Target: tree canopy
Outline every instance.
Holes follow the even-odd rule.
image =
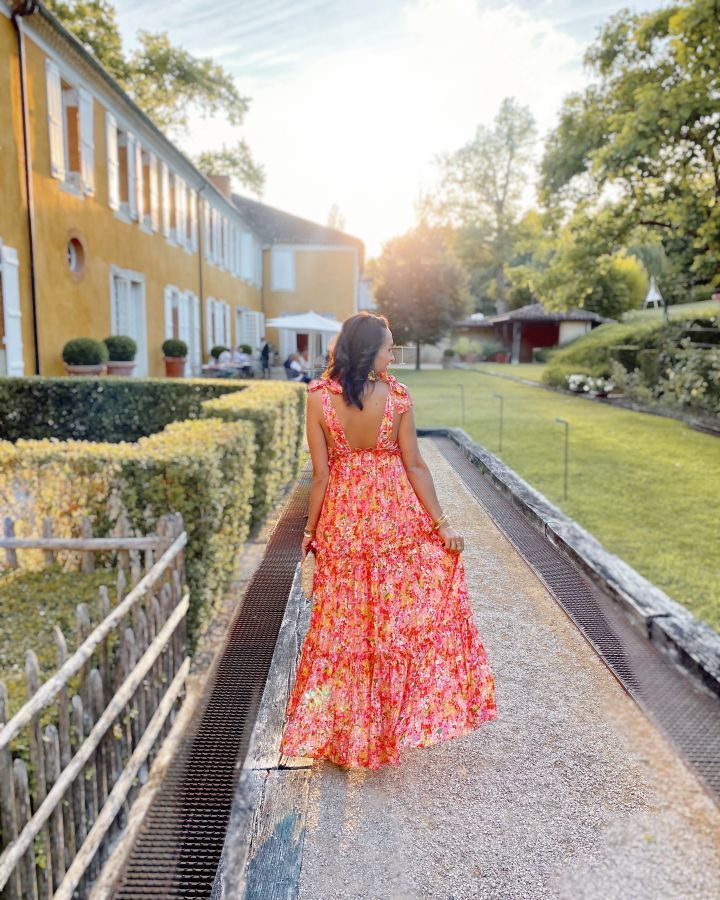
[[[421,225],[415,230],[386,242],[380,257],[374,261],[372,269],[375,300],[379,311],[388,318],[396,343],[413,342],[418,348],[416,367],[420,367],[420,345],[435,344],[449,331],[453,324],[467,315],[472,308],[465,288],[465,276],[449,250],[442,231]]]
[[[587,53],[586,61],[596,79],[583,93],[572,95],[565,102],[558,127],[548,140],[541,168],[543,201],[548,204],[584,203],[584,208],[604,220],[606,242],[617,252],[622,246],[649,240],[661,244],[669,262],[664,292],[686,299],[691,288],[720,285],[720,5],[717,0],[694,0],[641,15],[624,10],[611,18]]]
[[[66,28],[75,34],[85,47],[155,123],[178,141],[187,130],[191,110],[207,116],[223,113],[230,125],[241,126],[251,101],[241,94],[232,76],[210,58],[197,58],[183,48],[172,45],[167,34],[141,31],[137,35],[138,45],[128,54],[124,50],[114,7],[108,0],[48,0],[48,7]],[[214,172],[232,175],[243,185],[256,193],[261,193],[265,178],[262,166],[255,162],[245,140],[239,140],[234,146],[201,153],[194,162],[207,174]]]

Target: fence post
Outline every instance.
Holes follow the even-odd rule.
[[[92,550],[82,553],[82,572],[87,574],[95,571],[95,563],[94,554]],[[84,538],[93,538],[92,524],[88,516],[83,516],[81,520],[81,533]]]
[[[58,723],[59,745],[61,771],[68,765],[72,757],[70,734],[70,712],[67,685],[63,685],[58,695]],[[65,869],[69,865],[76,853],[74,811],[74,805],[72,801],[73,787],[70,798],[64,810],[65,826],[64,831],[67,856],[65,863]],[[67,645],[61,629],[56,625],[54,631],[54,635],[57,652],[57,663],[58,669],[62,666],[67,658]]]
[[[43,538],[48,539],[52,538],[53,534],[53,528],[52,519],[49,517],[44,517],[42,527]],[[45,564],[49,566],[55,563],[56,557],[54,550],[44,550],[44,556]]]
[[[30,794],[26,763],[21,759],[15,759],[13,764],[14,772],[14,786],[16,799],[17,821],[18,832],[22,830],[31,817]],[[33,846],[31,846],[24,855],[21,866],[22,894],[24,900],[39,900],[37,873]],[[48,895],[44,892],[43,897]]]
[[[49,819],[52,868],[52,882],[54,891],[58,888],[65,874],[65,846],[62,809],[62,802],[52,812]],[[45,730],[45,739],[47,747],[46,786],[50,790],[59,777],[62,770],[60,759],[59,741],[57,728],[53,724],[49,724]]]
[[[39,712],[30,721],[28,727],[30,750],[30,758],[34,778],[33,809],[37,810],[46,796],[46,776],[44,751]],[[41,830],[38,836],[46,861],[46,869],[40,868],[37,874],[38,888],[40,895],[44,898],[52,895],[52,862],[49,833],[46,823]],[[29,699],[35,694],[39,687],[39,664],[36,654],[31,650],[26,652],[26,677]]]
[[[3,838],[2,845],[3,849],[17,837],[17,829],[14,782],[11,753],[6,746],[0,750],[0,824]],[[8,900],[21,900],[21,887],[19,879],[19,874],[17,871],[10,876],[6,886]],[[6,685],[0,681],[0,723],[5,723],[8,719],[8,703]]]
[[[5,538],[13,538],[15,535],[13,520],[7,515],[4,519],[4,534]],[[7,548],[6,551],[6,558],[8,566],[13,569],[17,568],[17,553],[15,549]]]

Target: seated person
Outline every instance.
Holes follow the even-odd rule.
[[[305,383],[309,383],[311,380],[310,376],[305,372],[300,360],[299,354],[295,353],[289,356],[284,365],[286,369],[288,377],[291,380]]]

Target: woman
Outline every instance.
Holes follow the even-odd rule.
[[[328,759],[343,767],[357,766],[376,769],[387,763],[398,765],[400,748],[426,747],[463,734],[496,717],[493,677],[470,608],[461,554],[465,541],[443,515],[428,468],[419,451],[409,393],[386,369],[394,361],[392,336],[385,317],[364,312],[346,319],[331,351],[329,365],[321,378],[310,383],[307,404],[307,435],[313,470],[307,526],[302,543],[303,559],[310,549],[314,550],[313,608],[288,706],[288,716],[280,748],[285,755]]]

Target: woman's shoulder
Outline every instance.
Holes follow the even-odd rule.
[[[342,387],[340,383],[334,379],[325,377],[321,377],[310,381],[308,385],[308,391],[312,393],[318,391],[323,388],[328,388],[333,393],[342,394]]]
[[[412,406],[412,402],[408,387],[394,376],[387,372],[387,380],[391,391],[395,399],[396,409],[401,412],[404,412]]]

